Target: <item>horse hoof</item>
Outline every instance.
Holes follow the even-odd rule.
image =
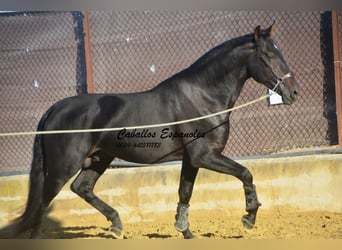
[[[114,239],[127,239],[124,235],[122,231],[122,229],[119,229],[121,228],[111,226],[109,229],[112,233]]]
[[[251,222],[249,217],[247,216],[249,215],[243,215],[242,219],[241,220],[244,227],[245,228],[251,230],[249,229],[253,229],[254,225],[255,224]]]
[[[186,229],[186,230],[182,232],[184,239],[192,239],[196,238],[191,232],[189,229]]]

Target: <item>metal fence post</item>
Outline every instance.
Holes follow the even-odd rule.
[[[78,94],[82,94],[87,93],[87,88],[86,67],[85,51],[84,44],[83,20],[82,12],[78,11],[72,11],[71,13],[73,17],[75,38],[77,42],[77,48],[76,69],[76,93]]]
[[[338,13],[337,11],[332,11],[332,23],[333,39],[333,43],[334,65],[335,86],[336,98],[336,109],[337,115],[338,135],[338,144],[341,148],[342,146],[342,85],[341,72],[340,41]]]
[[[87,79],[87,87],[88,93],[94,93],[93,71],[92,66],[91,52],[90,35],[89,20],[89,16],[87,11],[84,11],[83,14],[83,25],[85,37],[84,36],[85,48],[86,65]]]

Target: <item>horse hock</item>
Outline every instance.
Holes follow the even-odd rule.
[[[248,229],[252,229],[254,226],[258,209],[262,204],[258,201],[255,184],[250,187],[246,186],[244,186],[244,190],[246,202],[246,210],[248,214],[242,216],[242,223],[244,227]]]

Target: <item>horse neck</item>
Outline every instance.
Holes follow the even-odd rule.
[[[187,69],[184,71],[184,75],[187,80],[182,83],[190,89],[186,92],[192,100],[197,103],[201,103],[201,100],[206,100],[204,104],[211,112],[215,110],[229,108],[233,107],[242,89],[245,82],[249,77],[247,68],[248,60],[251,54],[250,46],[244,45],[237,46],[226,52],[223,44],[222,48],[218,47],[208,53],[207,58],[200,59]],[[212,104],[212,108],[209,104]]]

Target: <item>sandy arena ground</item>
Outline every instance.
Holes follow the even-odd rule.
[[[247,230],[243,228],[240,221],[240,217],[236,216],[227,216],[223,211],[199,212],[190,215],[190,227],[198,239],[342,239],[342,214],[338,214],[326,212],[294,212],[276,209],[272,212],[266,212],[260,211],[255,228],[252,230]],[[111,233],[107,229],[110,223],[99,217],[98,225],[86,224],[81,225],[76,221],[72,222],[68,221],[68,226],[62,226],[57,222],[48,218],[45,224],[44,228],[43,238],[92,239],[112,239]],[[128,224],[123,222],[125,238],[130,239],[182,239],[182,234],[177,232],[173,226],[173,217],[168,218],[164,218],[150,222],[144,222]]]

